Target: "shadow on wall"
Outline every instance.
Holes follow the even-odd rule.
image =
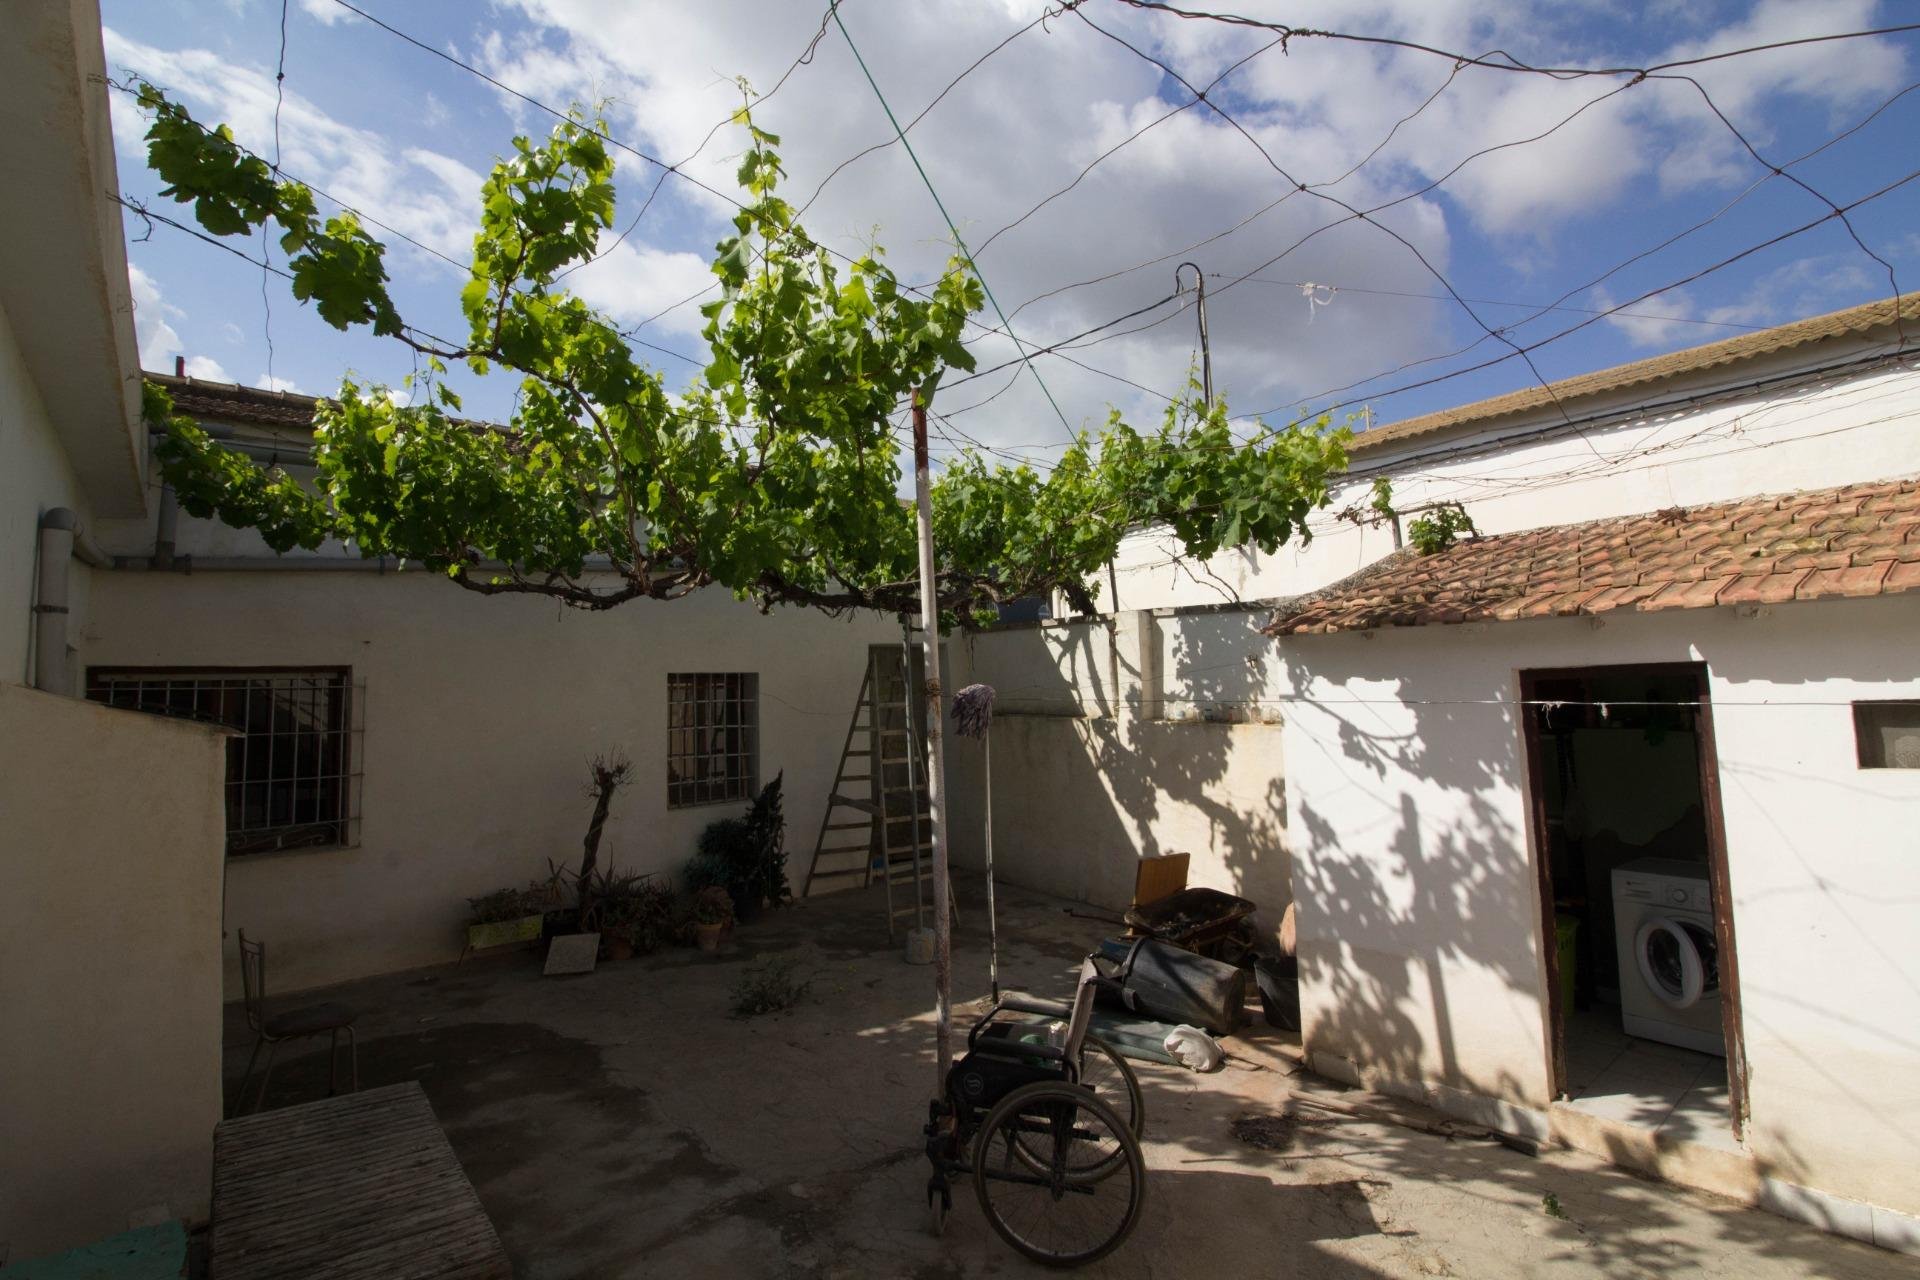
[[[1117,909],[1130,902],[1138,858],[1170,852],[1192,853],[1191,882],[1232,889],[1256,901],[1271,928],[1292,896],[1285,847],[1285,795],[1278,724],[1255,722],[1264,673],[1259,664],[1272,644],[1256,630],[1261,614],[1205,615],[1206,627],[1181,628],[1169,638],[1173,662],[1165,683],[1182,694],[1174,714],[1206,706],[1208,718],[1163,719],[1141,701],[1141,674],[1110,646],[1105,622],[971,636],[970,678],[995,685],[998,698],[991,732],[996,871],[1014,882]],[[955,782],[955,849],[963,863],[979,866],[984,784],[980,746],[958,739],[949,759]],[[1111,690],[1118,686],[1126,704],[1116,717]]]
[[[1297,796],[1293,856],[1309,1046],[1387,1080],[1432,1082],[1543,1107],[1547,1100],[1546,1027],[1534,876],[1523,829],[1521,730],[1512,708],[1491,704],[1512,694],[1496,682],[1427,681],[1416,671],[1291,707],[1298,730],[1289,735]],[[1294,696],[1304,699],[1309,689],[1295,666]]]

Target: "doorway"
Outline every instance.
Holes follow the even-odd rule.
[[[1745,1107],[1737,976],[1706,671],[1697,663],[1525,671],[1521,678],[1550,1018],[1551,1068],[1556,1098],[1577,1109],[1685,1141],[1736,1149]]]

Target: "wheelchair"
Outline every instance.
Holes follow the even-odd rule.
[[[933,1168],[927,1189],[933,1231],[940,1234],[952,1205],[952,1182],[969,1175],[982,1208],[998,1235],[1023,1255],[1046,1266],[1071,1267],[1093,1262],[1120,1246],[1139,1221],[1146,1195],[1145,1167],[1140,1144],[1146,1118],[1138,1081],[1128,1063],[1110,1046],[1088,1032],[1098,975],[1091,957],[1083,964],[1072,1004],[1009,994],[999,999],[969,1032],[966,1052],[948,1071],[944,1099],[930,1103],[926,1153]],[[1025,1014],[1051,1021],[1017,1020],[1008,1016]]]

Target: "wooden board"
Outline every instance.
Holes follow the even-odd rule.
[[[215,1130],[211,1280],[279,1280],[323,1276],[346,1280],[484,1280],[512,1277],[512,1268],[493,1227],[417,1082],[410,1082],[221,1122]]]
[[[1136,872],[1136,883],[1132,906],[1137,907],[1158,901],[1186,887],[1191,855],[1185,852],[1141,857]]]

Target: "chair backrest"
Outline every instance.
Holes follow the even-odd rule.
[[[1069,1063],[1078,1063],[1085,1038],[1089,1029],[1099,975],[1092,955],[1083,960],[1063,1047]]]
[[[258,1032],[264,1024],[265,976],[264,944],[247,937],[242,928],[238,933],[238,938],[246,1018],[251,1029]]]

